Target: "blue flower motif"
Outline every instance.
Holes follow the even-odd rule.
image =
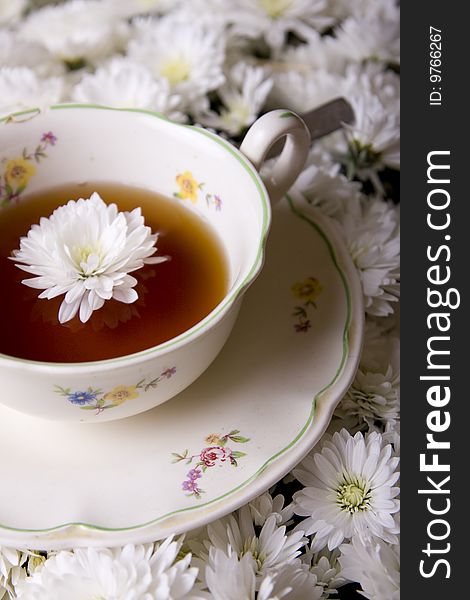
[[[78,405],[83,405],[92,403],[96,398],[96,393],[88,391],[78,391],[68,394],[68,400],[72,403]]]

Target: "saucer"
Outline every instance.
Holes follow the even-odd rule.
[[[340,238],[328,220],[307,204],[285,199],[273,210],[273,223],[266,251],[267,260],[260,276],[246,294],[239,318],[226,346],[208,370],[184,392],[152,410],[130,418],[99,424],[55,423],[29,417],[0,406],[0,545],[47,550],[84,546],[110,546],[151,541],[200,526],[229,513],[266,490],[297,465],[324,433],[333,411],[354,377],[360,355],[363,331],[362,293],[356,270]]]

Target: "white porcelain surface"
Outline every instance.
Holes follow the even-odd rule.
[[[101,425],[46,422],[0,407],[0,456],[9,458],[0,462],[0,545],[36,548],[59,548],[88,545],[113,545],[154,540],[174,532],[182,532],[228,513],[265,490],[297,464],[321,436],[327,426],[333,410],[354,376],[360,354],[363,328],[362,292],[349,255],[326,221],[305,204],[296,208],[284,200],[276,206],[263,272],[247,293],[233,334],[213,364],[192,386],[170,401],[146,413],[130,418]],[[319,281],[322,291],[314,297],[315,308],[293,293],[292,285],[305,283],[310,277]],[[202,490],[199,498],[181,489],[190,469],[201,470],[197,485]],[[172,462],[175,453],[184,456],[187,450],[186,460]],[[201,456],[208,465],[202,473]]]
[[[20,201],[23,195],[53,186],[70,183],[112,181],[153,190],[184,204],[212,226],[225,247],[229,265],[229,290],[225,298],[208,316],[186,332],[156,347],[128,356],[110,360],[76,364],[40,363],[0,355],[1,403],[20,412],[44,418],[65,421],[101,422],[132,416],[164,402],[192,383],[215,358],[229,335],[238,310],[241,297],[257,275],[262,265],[264,245],[269,227],[271,209],[266,190],[256,170],[243,155],[226,141],[199,128],[183,126],[144,111],[106,109],[101,107],[63,105],[38,115],[33,111],[0,122],[0,177],[13,182],[12,164],[17,163],[27,176],[17,179],[18,199],[0,198],[0,205]],[[304,124],[296,115],[283,111],[275,111],[263,116],[263,123],[246,136],[252,155],[260,164],[269,146],[281,136],[288,134],[288,145],[279,160],[277,171],[282,175],[273,187],[273,193],[281,194],[301,169],[308,150],[308,134]],[[0,195],[8,193],[6,186],[0,186]],[[83,400],[85,404],[80,411],[76,403]],[[95,405],[103,410],[92,410]]]

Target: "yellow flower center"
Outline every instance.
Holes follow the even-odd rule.
[[[369,486],[364,480],[355,477],[350,480],[343,483],[336,489],[337,503],[342,511],[344,510],[352,514],[359,511],[364,511],[370,509],[370,502],[371,494]]]
[[[261,6],[265,11],[270,18],[275,19],[282,17],[285,12],[289,9],[292,4],[292,0],[259,0]]]
[[[100,248],[94,247],[89,245],[87,246],[76,246],[72,249],[71,256],[74,263],[81,277],[85,278],[94,276],[96,273],[96,268],[98,268],[101,262],[102,254]],[[98,257],[98,262],[96,266],[91,272],[87,272],[87,268],[82,268],[82,263],[88,264],[88,260],[91,255],[94,255]]]
[[[161,69],[161,75],[165,77],[173,86],[186,80],[189,78],[190,70],[190,66],[188,62],[180,57],[175,57],[170,59],[165,62]]]
[[[12,168],[11,173],[11,177],[16,179],[20,179],[22,177],[27,173],[25,168],[21,165],[17,165]]]

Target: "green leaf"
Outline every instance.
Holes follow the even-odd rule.
[[[93,405],[90,405],[86,406],[80,406],[79,408],[82,410],[97,410],[98,408],[97,406]]]
[[[67,396],[70,394],[71,390],[71,388],[63,388],[62,386],[56,385],[54,387],[54,391],[62,395]]]
[[[157,377],[144,386],[144,391],[147,392],[150,388],[154,388],[157,387],[157,386],[160,381],[160,377]]]
[[[233,451],[231,455],[232,457],[239,458],[247,455],[245,454],[247,453],[237,451]]]
[[[300,306],[295,306],[293,311],[292,316],[298,316],[306,318],[307,317],[307,313],[305,309],[304,308]]]
[[[231,436],[231,440],[237,443],[246,443],[250,441],[250,438],[248,438],[241,436]]]
[[[239,433],[240,431],[237,429],[233,429],[235,430],[231,430],[227,435],[227,437],[230,437]]]
[[[286,118],[293,117],[297,116],[292,112],[288,111],[283,113],[278,117],[281,118]]]

